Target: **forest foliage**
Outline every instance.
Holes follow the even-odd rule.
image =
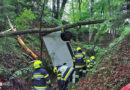
[[[31,0],[0,0],[0,12],[1,10],[0,17],[0,31],[5,31],[10,28],[8,24],[7,17],[8,16],[11,20],[11,21],[17,28],[17,30],[23,30],[36,27],[40,28],[41,19],[42,21],[42,27],[54,27],[70,23],[74,23],[80,21],[85,21],[101,19],[106,19],[105,23],[100,24],[81,26],[80,26],[70,29],[76,36],[76,40],[80,39],[79,35],[84,33],[87,32],[89,37],[89,42],[90,44],[94,44],[99,41],[103,41],[103,37],[104,35],[108,35],[114,39],[120,36],[121,34],[125,29],[125,27],[129,25],[130,19],[129,21],[130,8],[130,4],[129,0],[75,0],[41,0],[37,1]],[[10,41],[6,39],[7,44]],[[2,47],[5,42],[4,41],[2,45],[1,43],[1,47]],[[93,40],[92,37],[93,35],[95,35]],[[40,19],[42,13],[42,20],[41,17]],[[84,39],[84,37],[81,38]]]
[[[17,30],[23,30],[36,27],[40,29],[40,24],[41,22],[41,27],[46,28],[46,27],[50,28],[62,25],[83,21],[95,20],[106,19],[105,23],[91,25],[81,26],[76,27],[70,29],[75,36],[76,40],[72,40],[71,42],[73,47],[73,49],[78,46],[80,46],[86,50],[93,50],[98,53],[94,55],[97,56],[98,61],[100,61],[100,57],[108,51],[109,50],[104,48],[102,49],[99,44],[103,44],[101,43],[96,43],[105,40],[104,36],[107,35],[111,37],[114,42],[110,44],[110,48],[123,39],[126,34],[129,33],[130,17],[130,1],[128,0],[0,0],[0,32],[4,32],[10,28],[8,24],[7,17],[8,16],[11,20],[11,21],[15,27],[16,26]],[[3,37],[5,38],[0,38],[0,54],[4,55],[9,54],[19,56],[22,51],[22,49],[17,42],[15,37]],[[40,46],[40,42],[38,38],[38,35],[27,35],[27,36],[23,36],[23,38],[25,37],[25,41],[34,51],[34,48],[40,51],[40,50],[41,49],[36,47]],[[29,70],[33,70],[32,69],[31,65],[29,67],[21,69],[20,69],[13,74],[10,78],[13,78],[17,76],[22,76],[23,72],[28,72],[30,67],[31,69]],[[0,71],[0,72],[4,72],[3,66],[2,68],[1,66]],[[80,36],[85,35],[84,38]],[[90,39],[85,39],[85,37],[89,38]],[[117,37],[121,37],[117,39],[116,40]],[[42,17],[41,19],[41,15],[42,13]],[[31,42],[33,41],[34,43]]]
[[[54,27],[70,23],[74,23],[80,21],[85,21],[101,19],[106,19],[105,23],[100,24],[81,26],[80,26],[70,29],[76,37],[76,41],[80,41],[81,46],[86,49],[93,49],[93,47],[95,47],[95,51],[100,50],[98,46],[95,46],[97,42],[105,40],[104,39],[104,35],[108,35],[109,36],[113,39],[120,36],[122,32],[128,33],[124,31],[127,25],[128,30],[130,30],[128,26],[130,22],[129,18],[130,10],[130,4],[129,0],[75,0],[36,0],[38,1],[30,0],[0,0],[0,30],[1,32],[5,31],[10,28],[8,24],[7,17],[8,16],[11,20],[12,24],[16,26],[17,30],[23,30],[36,27],[40,28],[40,24],[42,21],[42,27]],[[10,43],[10,48],[14,47],[12,51],[16,53],[16,51],[18,51],[15,47],[20,46],[16,44],[16,40],[13,38],[0,38],[1,43],[0,46],[0,54],[4,54],[3,49],[7,50],[8,46],[6,48],[6,43]],[[83,33],[87,34],[88,38],[89,45],[85,45],[81,43],[80,39],[79,39],[81,35],[85,34]],[[35,44],[30,44],[28,40],[25,40],[29,46],[33,47],[34,45]],[[30,35],[26,36],[30,39],[33,39],[34,37]],[[39,41],[35,40],[36,45],[40,45]],[[83,38],[85,41],[84,37],[81,37],[83,41]],[[92,38],[93,34],[94,36],[93,40]],[[42,15],[42,20],[41,17],[41,13]]]

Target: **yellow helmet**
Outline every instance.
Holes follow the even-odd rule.
[[[85,61],[87,61],[88,64],[90,61],[89,59]]]
[[[77,51],[81,50],[81,48],[79,47],[77,47],[76,50]]]
[[[34,65],[33,63],[35,69],[40,68],[42,63],[40,60],[38,60],[34,61]]]
[[[58,72],[57,71],[57,67],[54,67],[53,70],[54,73]]]
[[[84,55],[87,53],[83,52]]]
[[[93,56],[91,56],[90,59],[94,60],[96,58]]]

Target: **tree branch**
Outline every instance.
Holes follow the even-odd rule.
[[[102,23],[107,19],[103,19],[101,20],[87,21],[83,21],[72,24],[68,24],[56,27],[52,28],[42,28],[40,32],[39,28],[30,29],[19,31],[12,32],[8,33],[0,34],[0,37],[4,37],[13,36],[26,34],[39,33],[44,33],[44,34],[53,32],[62,30],[63,29],[67,29],[82,25],[86,25],[95,24]]]

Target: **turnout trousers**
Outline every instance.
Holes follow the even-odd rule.
[[[80,71],[81,75],[79,76],[84,77],[86,76],[86,66],[85,66],[81,69],[81,73]]]
[[[58,82],[59,90],[68,90],[67,85],[68,87],[68,81],[61,80]]]
[[[72,81],[73,72],[72,72],[69,77],[66,81],[62,80],[59,80],[58,82],[59,90],[68,90],[68,84],[71,80]]]
[[[85,66],[81,68],[75,68],[75,82],[78,82],[80,80],[78,79],[86,76],[86,67]]]

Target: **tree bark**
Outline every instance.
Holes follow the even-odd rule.
[[[109,17],[113,16],[112,15],[111,5],[111,1],[109,0],[108,1],[108,5]],[[111,31],[110,31],[112,35],[113,40],[115,38],[115,34],[116,30],[115,31],[112,25],[111,27]]]
[[[57,0],[57,8],[55,13],[55,17],[57,20],[59,16],[59,12],[60,2],[61,1]]]
[[[47,2],[47,0],[44,0],[43,5],[41,11],[41,16],[39,22],[40,20],[40,31],[41,33],[42,20],[43,15],[44,17],[44,10],[46,6]],[[41,43],[40,48],[40,55],[41,53],[40,57],[41,55],[40,59],[43,60],[42,58],[43,52],[42,53],[43,47],[43,42],[42,35],[43,34],[39,33],[39,38]]]
[[[111,7],[110,2],[111,4],[110,0],[108,0],[108,7],[109,15],[111,18],[112,13],[111,15]]]
[[[55,17],[56,9],[55,4],[55,0],[53,0],[52,4],[53,6],[52,10],[53,12],[53,17]]]
[[[72,12],[73,18],[73,22],[75,22],[74,11],[74,1],[72,0]]]
[[[78,0],[79,6],[79,21],[81,21],[81,0]],[[78,29],[77,41],[78,39],[79,41],[79,35],[80,37],[79,32],[81,28],[81,24]]]
[[[33,51],[28,48],[19,35],[17,35],[17,39],[20,45],[24,48],[26,52],[30,54],[34,59],[38,59],[38,57]],[[16,27],[15,29],[11,22],[9,18],[7,16],[9,24],[9,25],[14,33],[16,31]]]
[[[93,20],[93,12],[94,14],[93,9],[94,0],[91,0],[91,4],[90,13],[91,17],[90,15],[91,20]],[[90,25],[89,32],[89,41],[90,43],[93,33],[93,29],[92,31],[93,28],[92,27],[94,26]]]
[[[78,20],[81,20],[81,2],[82,1],[78,0],[79,5],[79,9],[80,19]]]
[[[62,18],[65,7],[65,6],[67,2],[67,0],[63,0],[60,10],[59,15],[59,19],[61,19]]]
[[[102,19],[102,20],[88,21],[83,21],[72,24],[68,24],[56,27],[52,28],[41,28],[41,32],[39,29],[39,28],[30,29],[26,30],[19,31],[7,33],[2,34],[4,33],[0,33],[0,37],[14,36],[19,35],[27,34],[38,33],[44,33],[45,35],[52,32],[59,31],[63,29],[67,29],[82,25],[88,25],[93,24],[102,23],[107,19]]]

